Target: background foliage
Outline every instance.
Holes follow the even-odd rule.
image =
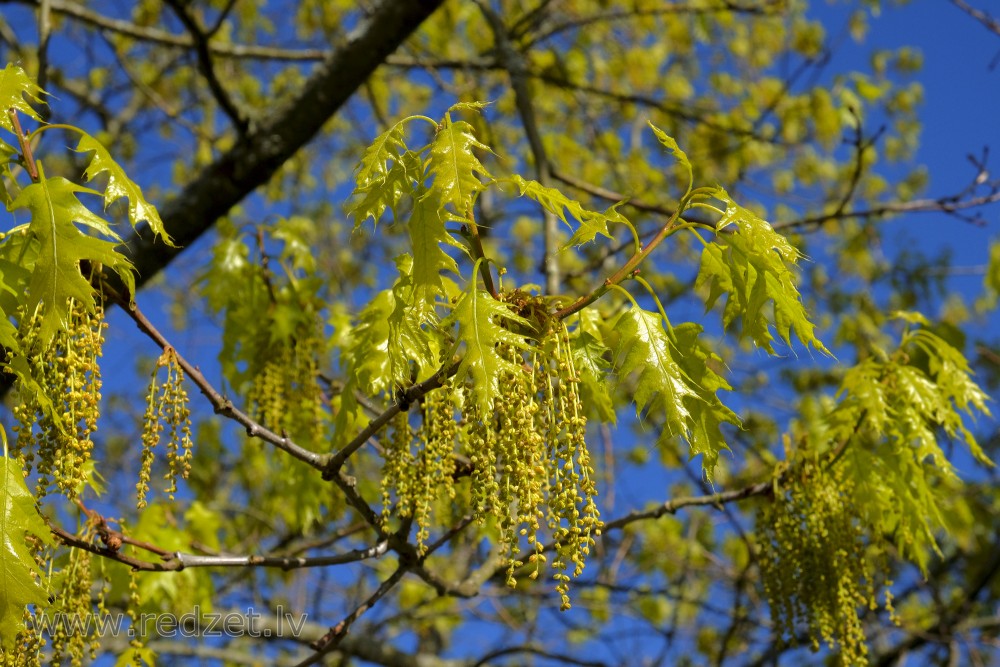
[[[953,277],[967,272],[962,233],[994,222],[1000,186],[976,144],[966,181],[954,191],[934,190],[935,174],[913,160],[920,143],[921,53],[866,47],[882,3],[813,4],[798,0],[643,2],[186,2],[90,3],[2,2],[2,73],[3,199],[11,212],[0,246],[0,335],[11,371],[2,487],[5,584],[0,620],[5,662],[49,664],[100,655],[123,664],[184,664],[193,657],[225,664],[647,664],[990,663],[997,634],[996,427],[986,417],[1000,359],[991,327],[1000,290],[1000,245],[974,259],[975,288]],[[271,638],[49,635],[44,646],[20,630],[24,605],[53,612],[212,613],[309,614],[302,633]],[[989,61],[1000,31],[995,19],[961,0],[952,0]],[[864,53],[853,70],[834,70],[840,51]],[[896,243],[900,222],[929,243]],[[10,107],[33,140],[20,146]]]

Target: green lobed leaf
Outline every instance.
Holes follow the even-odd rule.
[[[741,337],[749,337],[758,345],[774,355],[770,327],[774,326],[782,340],[790,346],[793,331],[802,343],[829,355],[828,350],[814,334],[815,327],[808,317],[788,265],[794,265],[801,256],[797,249],[760,217],[735,203],[723,189],[718,188],[714,196],[726,203],[726,210],[717,227],[720,232],[731,225],[737,228],[731,233],[718,235],[715,242],[707,245],[703,251],[696,287],[707,286],[706,310],[711,308],[720,296],[727,294],[722,323],[728,328],[736,319],[741,322]],[[766,310],[769,301],[772,305],[773,318],[769,319]]]
[[[616,322],[615,329],[620,335],[618,354],[618,371],[623,376],[634,372],[638,373],[637,386],[633,399],[639,412],[649,408],[663,413],[665,420],[665,431],[672,436],[684,433],[690,414],[682,399],[686,396],[694,396],[695,392],[678,364],[673,358],[668,337],[662,326],[660,314],[633,307],[622,313]]]
[[[494,397],[501,392],[501,376],[505,373],[524,372],[522,368],[502,357],[496,348],[502,343],[518,348],[526,347],[523,337],[512,332],[503,325],[517,324],[527,328],[531,326],[527,320],[511,311],[506,305],[495,299],[486,291],[476,289],[474,276],[469,288],[458,301],[449,317],[442,323],[446,326],[457,322],[457,341],[465,346],[465,351],[456,374],[456,382],[460,383],[470,377],[473,385],[473,399],[483,415],[491,414]]]
[[[460,271],[453,258],[443,251],[441,245],[445,244],[461,247],[459,243],[447,232],[441,210],[430,197],[418,197],[407,225],[413,253],[412,266],[412,279],[413,293],[409,300],[419,312],[422,321],[427,321],[437,299],[443,292],[442,272],[447,271],[457,275]]]
[[[45,178],[24,188],[8,209],[26,208],[32,213],[28,231],[38,242],[38,252],[32,271],[25,302],[26,311],[32,313],[40,303],[45,303],[39,335],[43,342],[49,341],[56,331],[69,326],[70,298],[83,303],[89,311],[93,311],[93,288],[81,272],[81,261],[86,260],[93,265],[100,264],[115,271],[128,287],[130,294],[135,292],[131,264],[115,249],[120,240],[104,220],[95,215],[80,203],[76,196],[78,192],[97,194],[92,190],[78,186],[61,177]],[[114,240],[110,241],[82,233],[74,223],[80,223]]]
[[[692,381],[698,400],[686,399],[692,418],[688,426],[689,430],[688,440],[692,456],[703,454],[703,466],[710,481],[720,451],[729,449],[721,429],[723,422],[742,428],[742,421],[715,393],[720,390],[731,391],[731,385],[713,370],[713,365],[721,365],[722,360],[705,346],[700,338],[703,328],[695,323],[684,323],[673,328],[674,340],[677,353],[676,358],[685,375]]]
[[[166,231],[156,208],[146,200],[139,186],[129,178],[121,167],[112,157],[109,151],[95,137],[82,132],[82,136],[75,151],[83,153],[93,153],[84,173],[85,179],[89,181],[102,173],[108,173],[108,179],[104,194],[105,207],[123,197],[127,199],[129,219],[133,229],[140,222],[145,221],[156,236],[160,237],[167,246],[175,247]]]
[[[352,194],[356,202],[348,209],[348,213],[353,217],[355,230],[371,218],[376,225],[381,219],[387,208],[392,212],[393,218],[397,216],[399,204],[403,197],[414,192],[414,184],[423,180],[423,162],[419,155],[410,151],[406,151],[394,159],[394,162],[383,175],[370,181],[367,185],[356,187]]]
[[[570,344],[575,369],[580,379],[581,397],[586,408],[594,413],[601,421],[615,423],[617,416],[615,412],[607,377],[611,369],[610,352],[597,325],[598,314],[595,309],[591,308],[579,312],[579,324],[570,336]]]
[[[477,194],[486,187],[476,174],[489,178],[493,178],[473,152],[476,148],[487,151],[491,150],[475,138],[472,126],[465,121],[451,122],[447,118],[438,131],[431,145],[427,163],[428,169],[434,178],[433,185],[426,197],[434,193],[439,200],[441,207],[451,204],[456,214],[464,217],[470,210]]]
[[[348,378],[366,395],[375,396],[384,391],[391,389],[393,383],[388,353],[390,332],[389,323],[395,304],[392,290],[383,290],[377,294],[361,312],[358,323],[352,330],[348,359],[354,362],[347,367]]]
[[[406,120],[401,120],[377,137],[364,151],[355,176],[356,187],[355,192],[363,190],[374,184],[385,180],[390,170],[390,165],[398,162],[401,155],[407,150],[403,136]]]
[[[599,235],[612,239],[607,224],[614,222],[629,223],[614,205],[603,213],[587,210],[578,201],[571,199],[557,189],[544,186],[536,181],[525,179],[516,174],[510,178],[519,188],[520,195],[534,200],[549,212],[555,215],[572,230],[573,226],[566,217],[566,211],[578,221],[579,225],[570,240],[563,245],[563,249],[573,246],[579,246],[592,241]]]
[[[833,446],[846,447],[845,462],[858,490],[857,506],[865,508],[865,519],[874,531],[892,534],[903,555],[926,572],[929,554],[937,550],[935,532],[946,525],[946,515],[941,508],[947,503],[948,486],[941,483],[956,474],[940,440],[942,436],[961,437],[982,464],[993,465],[964,423],[963,414],[972,418],[977,411],[988,415],[986,394],[972,379],[970,366],[958,350],[930,331],[920,329],[904,334],[900,353],[865,360],[846,372],[839,394],[841,401],[828,419]],[[906,320],[915,323],[927,322],[918,314],[906,314]]]
[[[411,276],[413,261],[409,255],[401,255],[395,259],[399,276],[391,291],[393,306],[389,319],[388,353],[391,376],[396,387],[406,387],[417,381],[427,378],[437,370],[440,346],[432,337],[431,333],[422,326],[427,320],[427,316],[412,303],[414,288]]]
[[[10,132],[15,132],[12,122],[7,112],[10,108],[16,110],[37,121],[42,120],[28,100],[38,103],[44,103],[40,96],[46,93],[26,74],[22,68],[12,63],[8,63],[0,73],[0,126]]]
[[[35,499],[26,486],[21,467],[16,459],[0,456],[0,543],[2,550],[0,557],[0,648],[10,649],[18,632],[24,628],[23,612],[27,605],[44,606],[47,597],[44,587],[39,583],[45,573],[39,570],[25,540],[26,534],[32,534],[46,543],[52,543],[49,529],[37,510]]]
[[[616,414],[606,378],[612,364],[605,358],[608,348],[605,344],[590,333],[577,331],[571,338],[571,349],[576,370],[580,377],[581,397],[588,410],[593,410],[601,421],[616,423]]]
[[[729,389],[728,384],[708,367],[707,362],[714,357],[697,339],[701,329],[695,325],[682,326],[674,330],[675,340],[667,336],[660,314],[634,307],[622,313],[614,328],[620,333],[618,373],[622,376],[637,372],[637,383],[634,398],[638,412],[652,411],[663,416],[665,425],[660,440],[681,435],[690,444],[692,456],[702,453],[704,474],[711,480],[719,451],[728,448],[720,428],[723,422],[740,426],[740,419],[719,400],[715,393],[716,389]]]
[[[689,191],[693,181],[693,171],[689,160],[685,152],[681,150],[675,139],[667,134],[657,127],[651,122],[647,121],[647,123],[654,133],[660,143],[670,151],[671,153],[685,169],[688,175]]]

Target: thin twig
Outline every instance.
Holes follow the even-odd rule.
[[[179,569],[194,567],[254,567],[277,568],[287,571],[295,569],[332,566],[380,557],[388,552],[388,542],[384,540],[371,547],[363,549],[356,549],[340,554],[328,556],[306,557],[245,555],[247,556],[227,555],[207,556],[177,552],[172,558],[180,563]]]
[[[249,121],[244,113],[238,107],[219,79],[216,72],[209,43],[210,34],[205,33],[194,16],[189,13],[185,5],[179,0],[165,0],[178,17],[191,36],[196,55],[199,68],[208,85],[213,96],[225,114],[230,118],[240,135],[245,135],[249,129]]]
[[[207,380],[198,368],[189,363],[168,341],[145,316],[136,304],[130,302],[105,282],[101,287],[103,293],[120,306],[133,320],[139,329],[155,342],[162,349],[173,348],[179,364],[185,373],[208,400],[216,413],[235,421],[245,428],[249,437],[258,437],[318,470],[324,470],[327,457],[301,447],[285,436],[280,435],[263,426],[233,405],[231,401],[222,396]]]
[[[420,383],[416,384],[401,392],[396,403],[388,407],[376,417],[353,439],[339,451],[330,457],[323,469],[324,478],[329,479],[338,474],[347,459],[379,431],[394,417],[401,412],[401,405],[411,405],[417,402],[429,392],[442,386],[445,381],[457,372],[458,364],[453,364],[446,367],[442,367],[437,373]]]
[[[396,570],[362,603],[336,625],[332,627],[325,635],[311,645],[314,650],[313,654],[296,664],[295,667],[307,667],[318,662],[326,655],[334,651],[344,639],[355,621],[383,597],[401,580],[408,570],[408,565],[401,563]]]

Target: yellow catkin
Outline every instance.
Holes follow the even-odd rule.
[[[79,302],[70,302],[68,327],[59,331],[51,340],[44,344],[38,338],[38,325],[41,320],[41,310],[29,316],[23,314],[19,331],[21,346],[35,386],[18,388],[19,404],[13,409],[16,419],[14,452],[22,461],[26,476],[33,469],[37,472],[35,492],[38,498],[44,497],[53,487],[69,498],[75,497],[86,478],[100,411],[101,377],[98,363],[104,340],[103,311],[99,303],[91,313]]]
[[[266,359],[251,380],[247,395],[251,417],[264,426],[276,432],[286,434],[307,447],[316,447],[325,439],[328,420],[327,402],[320,380],[320,369],[325,345],[321,320],[317,317],[310,324],[299,327],[294,337],[264,345]]]
[[[852,485],[837,468],[829,469],[819,462],[805,461],[786,476],[773,501],[766,503],[759,514],[756,529],[761,575],[778,637],[795,639],[799,625],[805,625],[814,651],[823,644],[838,651],[837,660],[842,665],[867,665],[868,649],[858,611],[859,607],[877,608],[874,580],[877,568],[868,555],[864,533],[852,502]],[[891,597],[887,592],[886,607],[891,610]]]
[[[168,346],[157,360],[147,392],[141,440],[142,446],[139,475],[136,486],[137,496],[137,509],[146,507],[155,456],[155,448],[160,444],[163,432],[167,432],[166,453],[165,457],[167,470],[163,476],[166,481],[166,493],[172,501],[177,490],[177,478],[186,479],[190,471],[193,445],[188,395],[184,383],[184,374],[174,350]],[[165,369],[165,378],[160,382],[160,369]]]
[[[503,295],[509,306],[531,322],[538,337],[526,335],[524,348],[501,343],[495,351],[508,363],[499,383],[505,389],[494,397],[490,412],[484,415],[471,387],[442,387],[424,396],[421,411],[398,414],[384,439],[383,492],[383,518],[387,520],[394,511],[400,517],[415,519],[418,549],[423,550],[433,526],[432,508],[442,499],[455,499],[455,454],[465,455],[471,464],[468,500],[472,514],[481,525],[491,522],[497,530],[497,548],[507,556],[507,585],[516,586],[519,570],[527,565],[529,578],[538,578],[549,560],[544,546],[550,542],[554,555],[551,565],[561,608],[570,608],[569,581],[580,574],[602,526],[595,500],[597,494],[596,477],[586,443],[586,423],[566,327],[548,316],[544,301],[517,291]],[[527,546],[527,564],[517,556]]]
[[[68,564],[60,574],[62,584],[55,601],[53,608],[60,613],[59,620],[66,621],[57,624],[53,630],[51,644],[51,664],[62,664],[66,659],[74,667],[81,667],[90,651],[91,641],[84,631],[89,628],[85,624],[72,622],[76,619],[83,620],[91,613],[91,592],[92,584],[90,552],[80,549],[70,549]]]

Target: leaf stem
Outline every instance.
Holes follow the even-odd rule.
[[[8,110],[8,115],[14,128],[18,141],[23,159],[25,169],[33,182],[39,182],[39,175],[30,144],[30,140],[24,133],[20,124],[19,118],[15,109],[12,108]]]
[[[483,260],[479,266],[485,287],[494,299],[499,299],[499,294],[495,286],[489,267],[489,261],[485,256],[481,239],[475,219],[473,210],[470,208],[466,215],[467,222],[466,225],[474,260]]]
[[[650,241],[647,245],[630,257],[628,261],[598,287],[593,290],[588,294],[580,297],[574,303],[555,312],[554,317],[561,320],[579,311],[593,303],[606,293],[611,286],[619,284],[634,273],[642,261],[664,240],[677,231],[695,226],[694,223],[685,223],[677,225],[682,208],[678,208],[670,217],[667,222]]]

